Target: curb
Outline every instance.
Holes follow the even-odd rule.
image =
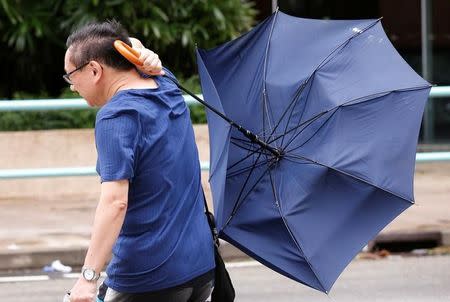
[[[84,261],[87,250],[87,248],[83,248],[68,248],[62,249],[40,250],[18,251],[5,251],[0,252],[0,271],[20,270],[35,269],[41,269],[45,266],[50,264],[54,260],[58,259],[67,266],[81,266]]]
[[[376,244],[391,243],[396,243],[419,242],[428,241],[433,242],[437,245],[442,245],[443,239],[443,232],[439,231],[424,231],[420,232],[394,232],[383,234],[379,234],[374,240]]]
[[[0,271],[4,271],[42,269],[45,266],[58,259],[65,265],[73,267],[81,267],[83,263],[87,249],[87,247],[78,247],[74,248],[54,249],[49,250],[7,251],[0,252]],[[441,231],[401,232],[392,232],[379,234],[374,240],[369,243],[369,250],[377,247],[412,244],[416,248],[429,248],[431,244],[435,246],[450,246],[450,230],[443,230]],[[220,251],[224,261],[229,262],[249,259],[250,257],[227,242],[221,240]]]
[[[368,251],[377,250],[381,250],[385,249],[392,252],[406,252],[418,249],[428,249],[443,246],[450,245],[450,231],[446,230],[439,231],[431,230],[423,231],[418,232],[416,231],[406,231],[400,232],[396,231],[392,232],[379,234],[373,241],[369,242],[368,247]]]

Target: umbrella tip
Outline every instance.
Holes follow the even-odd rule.
[[[276,158],[276,160],[277,162],[281,160],[284,156],[285,155],[285,151],[281,149],[277,148],[275,148],[274,151],[275,151],[274,154]]]
[[[285,151],[281,149],[277,148],[273,148],[273,146],[270,150],[271,152],[274,156],[275,162],[279,162],[285,155]]]

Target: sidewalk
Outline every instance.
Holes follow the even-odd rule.
[[[91,225],[97,201],[91,197],[81,201],[79,197],[70,198],[66,196],[64,200],[59,199],[37,200],[0,200],[1,211],[0,216],[0,271],[16,269],[39,269],[56,259],[60,259],[62,263],[72,266],[79,266],[83,261],[89,238]],[[450,245],[450,161],[441,163],[422,163],[416,165],[415,186],[415,193],[416,203],[384,229],[371,244],[426,242],[433,242],[438,245]],[[223,257],[228,261],[245,256],[229,244],[222,244]],[[197,140],[202,160],[207,160],[207,136],[203,135]],[[68,177],[58,181],[59,186],[63,182],[76,182],[82,179],[78,177]],[[206,172],[202,176],[208,199],[210,195]],[[96,177],[83,177],[84,181],[99,182]]]

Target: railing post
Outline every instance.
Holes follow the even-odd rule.
[[[278,1],[276,0],[272,0],[272,12],[273,14],[276,10],[278,6]]]
[[[430,33],[432,28],[432,16],[431,12],[432,8],[431,0],[421,0],[421,38],[422,60],[422,77],[431,83],[432,81],[432,58],[431,54],[432,48],[430,37]],[[430,97],[425,109],[423,124],[423,138],[424,142],[432,142],[434,139],[434,106],[432,97]]]

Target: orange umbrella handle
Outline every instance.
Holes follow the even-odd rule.
[[[135,65],[139,66],[143,66],[143,61],[142,63],[139,59],[140,53],[135,49],[134,49],[127,44],[120,40],[116,40],[115,42],[114,40],[114,46],[117,51],[129,61]]]

